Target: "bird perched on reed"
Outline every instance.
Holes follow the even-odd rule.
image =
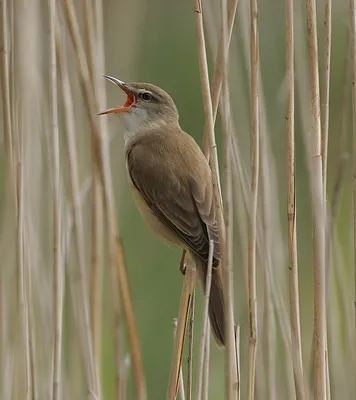
[[[179,122],[179,116],[175,103],[165,91],[154,85],[146,83],[125,83],[111,76],[103,75],[127,94],[126,102],[121,106],[109,109],[99,114],[122,114],[126,129],[124,137],[126,166],[131,189],[138,208],[144,220],[155,233],[165,241],[179,246],[189,252],[196,265],[197,270],[204,288],[206,279],[210,241],[214,242],[212,278],[209,305],[209,316],[214,337],[220,346],[224,346],[226,341],[225,328],[225,299],[220,261],[220,256],[211,171],[208,163],[200,148],[192,137],[181,129]]]

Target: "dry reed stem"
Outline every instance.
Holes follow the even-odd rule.
[[[235,345],[236,349],[236,355],[237,375],[237,386],[236,391],[237,395],[236,399],[239,400],[241,399],[241,369],[240,350],[240,325],[238,325],[237,324],[235,333],[236,343]]]
[[[95,115],[97,111],[95,102],[92,96],[92,84],[91,84],[83,46],[79,31],[73,3],[69,0],[65,0],[64,6],[65,14],[70,34],[74,47],[83,95],[86,104],[91,130],[96,150],[96,164],[103,190],[104,208],[108,232],[111,267],[115,266],[118,279],[119,292],[121,297],[124,312],[129,333],[129,341],[136,387],[136,395],[139,400],[144,400],[147,398],[146,387],[141,352],[139,344],[137,329],[133,312],[132,302],[128,282],[126,267],[120,235],[116,223],[116,217],[108,149],[107,139],[104,135],[100,135],[95,118]]]
[[[23,395],[23,399],[30,400],[32,396],[32,376],[30,356],[29,308],[28,303],[28,296],[26,280],[26,269],[24,257],[24,238],[25,234],[24,223],[24,176],[23,142],[23,138],[18,137],[19,149],[17,168],[17,192],[18,198],[17,202],[18,206],[17,213],[17,253],[18,273],[19,315],[19,336],[21,339],[18,350],[22,349],[22,354],[24,358],[25,382],[25,392]],[[17,368],[21,371],[21,366]],[[16,132],[20,135],[19,131]]]
[[[50,49],[49,53],[50,77],[50,103],[51,137],[53,168],[52,184],[53,196],[53,308],[54,324],[53,363],[52,400],[59,400],[61,396],[61,372],[62,364],[61,360],[62,348],[62,320],[63,308],[62,271],[61,240],[62,235],[61,227],[60,172],[60,161],[59,138],[58,115],[57,86],[57,74],[56,41],[57,9],[56,0],[49,0],[48,4],[50,19]]]
[[[296,398],[301,400],[305,398],[304,390],[301,337],[299,301],[299,285],[298,272],[297,249],[296,222],[296,209],[295,156],[295,137],[294,120],[295,116],[294,109],[294,83],[295,79],[294,68],[294,28],[293,5],[293,0],[286,0],[286,69],[287,91],[286,114],[287,148],[287,211],[288,233],[289,267],[289,291],[290,313],[291,337],[291,347],[293,366],[293,370]]]
[[[216,214],[219,236],[219,241],[221,249],[221,264],[224,265],[225,239],[225,229],[222,208],[221,190],[220,183],[218,162],[215,138],[213,113],[211,99],[211,94],[209,82],[209,76],[207,58],[203,23],[202,8],[201,0],[193,0],[195,15],[195,27],[197,43],[198,56],[200,76],[204,113],[204,117],[206,125],[206,130],[209,140],[210,148],[213,152],[212,160],[210,163],[211,167],[215,201],[216,205]]]
[[[351,55],[352,84],[352,114],[353,132],[352,136],[353,140],[353,176],[352,180],[353,186],[353,230],[354,270],[354,278],[355,282],[354,295],[354,311],[355,325],[356,323],[356,0],[350,0],[350,33]]]
[[[306,0],[307,12],[307,30],[309,69],[309,83],[311,119],[311,131],[309,139],[310,143],[310,186],[312,205],[313,239],[314,267],[314,389],[315,400],[323,400],[327,398],[327,362],[326,358],[327,354],[326,327],[325,284],[325,213],[324,200],[321,143],[320,107],[317,38],[316,7],[315,0]]]
[[[330,69],[331,47],[331,0],[325,0],[324,27],[324,48],[323,71],[323,77],[321,91],[321,142],[322,160],[323,188],[325,212],[325,261],[326,274],[328,274],[329,244],[330,240],[330,236],[327,201],[327,171],[328,149],[329,123],[329,112],[330,90]],[[326,340],[326,363],[327,371],[326,376],[329,381],[329,362],[327,337]],[[328,390],[330,393],[330,383],[328,380],[327,385]],[[328,280],[326,279],[325,285],[327,293],[327,284]],[[330,394],[329,392],[328,398],[330,398]],[[327,333],[327,327],[325,329]]]
[[[7,160],[7,176],[9,176],[14,192],[15,182],[13,152],[11,128],[10,87],[10,75],[9,71],[10,61],[9,53],[10,49],[9,39],[9,27],[8,23],[9,19],[9,15],[7,7],[7,0],[3,0],[0,4],[0,58],[1,62],[0,75],[0,81],[2,105],[3,137],[4,136],[5,153]]]
[[[321,90],[321,139],[322,155],[323,177],[324,197],[325,205],[326,207],[326,197],[327,175],[327,164],[328,144],[329,122],[329,111],[330,89],[330,70],[331,48],[331,0],[325,0],[324,23],[324,47],[323,70],[323,80]]]
[[[263,271],[263,290],[264,294],[262,324],[262,335],[261,346],[263,349],[263,367],[265,379],[265,394],[267,399],[276,399],[275,376],[275,367],[276,363],[275,352],[275,332],[273,303],[272,299],[270,278],[267,269],[270,268],[271,260],[270,247],[268,241],[270,234],[266,215],[268,211],[266,197],[266,186],[268,181],[262,165],[261,170],[262,177],[261,182],[262,191],[261,189],[263,208],[263,232],[264,248],[266,260],[265,261],[266,266]],[[261,155],[261,162],[265,157],[265,155]]]
[[[33,267],[30,256],[31,249],[28,242],[29,234],[28,229],[27,225],[25,228],[26,234],[24,238],[24,259],[27,266],[25,271],[26,285],[27,296],[29,305],[30,305],[28,318],[29,324],[29,340],[30,354],[31,386],[31,399],[38,399],[38,382],[40,379],[40,375],[36,355],[35,334],[34,305],[32,291],[32,279],[31,274],[29,268],[31,268],[31,273]]]
[[[95,52],[94,46],[96,41],[94,29],[94,25],[91,0],[82,0],[83,19],[84,19],[83,24],[83,42],[84,46],[85,54],[87,58],[88,70],[91,81],[95,82],[96,78],[94,75],[95,71],[95,64],[94,60],[95,60],[94,56]]]
[[[203,385],[204,366],[205,352],[205,346],[207,334],[208,324],[208,310],[210,294],[211,283],[212,277],[212,266],[213,260],[214,242],[210,239],[209,248],[209,253],[206,279],[205,283],[203,311],[203,319],[200,346],[198,370],[197,392],[196,399],[200,400],[202,399]]]
[[[207,333],[205,343],[204,354],[203,381],[203,385],[202,400],[208,400],[209,390],[209,376],[210,354],[210,335],[211,337],[210,322],[208,318],[207,325]]]
[[[2,132],[4,139],[5,170],[5,178],[9,177],[10,185],[11,197],[17,204],[16,185],[16,175],[14,171],[13,152],[11,126],[11,115],[10,78],[9,70],[10,62],[10,39],[8,22],[9,16],[7,5],[7,0],[0,1],[0,83],[2,106]],[[0,354],[1,360],[0,365],[1,381],[0,379],[1,388],[0,395],[4,396],[8,393],[6,389],[11,386],[7,380],[7,364],[5,361],[8,357],[6,348],[11,346],[6,346],[7,342],[7,324],[5,324],[7,315],[8,303],[5,293],[5,268],[2,267],[0,277],[0,308],[1,306],[0,315],[1,332],[0,335]]]
[[[248,399],[253,400],[255,395],[256,358],[257,342],[257,305],[256,282],[256,264],[257,212],[259,161],[259,102],[258,98],[259,94],[258,89],[259,50],[258,13],[258,9],[257,0],[250,0],[250,69],[251,73],[250,92],[250,116],[251,120],[250,133],[250,161],[251,175],[250,198],[250,220],[248,230],[248,270],[249,304],[249,361],[248,384]]]
[[[238,0],[229,0],[228,8],[227,27],[227,41],[221,35],[218,47],[213,73],[211,88],[211,98],[213,114],[213,120],[215,124],[219,102],[227,61],[227,57],[231,41],[232,34],[236,13],[238,2]],[[202,149],[208,160],[210,159],[210,152],[211,146],[209,142],[209,135],[208,130],[209,126],[207,120],[205,122],[203,137]],[[213,146],[216,146],[215,142]]]
[[[232,127],[230,122],[232,118],[231,112],[229,91],[228,74],[228,43],[229,39],[227,29],[228,18],[227,13],[227,5],[226,0],[221,1],[221,21],[222,57],[225,62],[224,69],[222,72],[223,79],[221,100],[220,104],[221,110],[224,162],[224,219],[226,230],[226,240],[225,259],[223,273],[226,300],[226,319],[225,323],[227,335],[226,334],[225,367],[227,372],[226,377],[227,397],[236,399],[237,373],[234,322],[234,290],[233,285],[234,281],[233,276],[233,205],[232,182],[232,174],[231,163],[232,153],[231,149],[232,143]]]
[[[93,180],[91,210],[92,219],[91,220],[91,259],[90,282],[90,318],[95,361],[96,365],[99,383],[99,393],[101,393],[100,375],[101,347],[101,322],[102,288],[103,248],[103,213],[102,192],[100,183],[100,179],[97,173],[95,163],[95,146],[92,133],[91,138],[91,156]],[[100,104],[106,103],[105,98],[105,91],[99,89],[104,85],[99,85],[98,78],[104,73],[103,58],[104,49],[102,27],[102,5],[96,8],[96,26],[98,27],[95,32],[93,12],[92,7],[89,0],[83,0],[84,26],[84,42],[90,79],[93,83],[93,87],[95,94]],[[107,132],[106,121],[105,117],[100,120],[100,130]],[[117,376],[119,373],[120,360],[116,360],[115,364]],[[111,280],[116,290],[115,279]],[[117,305],[117,300],[113,300],[116,307]],[[114,341],[117,340],[117,335],[114,335]],[[97,39],[99,45],[95,46]],[[99,64],[102,67],[99,72]]]
[[[102,335],[101,328],[102,315],[103,267],[103,242],[96,241],[97,246],[92,254],[92,284],[91,291],[92,303],[91,312],[93,331],[93,338],[96,361],[99,371],[101,371],[100,365],[101,355],[101,339]],[[97,39],[95,53],[95,57],[98,75],[96,80],[97,84],[96,90],[99,102],[101,106],[106,107],[106,93],[103,81],[100,85],[101,75],[105,72],[104,35],[104,27],[103,4],[102,0],[96,0],[94,5],[95,9],[95,15],[96,35]],[[96,212],[97,219],[94,227],[98,237],[102,236],[103,225],[102,192],[97,180],[96,187],[96,196],[101,198],[96,200],[96,205],[98,209]],[[108,132],[107,118],[101,118],[99,124],[101,132]],[[115,306],[119,307],[116,301]]]
[[[183,378],[182,366],[182,364],[180,367],[179,378],[179,382],[178,393],[180,400],[185,400],[184,380]],[[177,327],[177,318],[174,318],[173,321],[173,338],[175,338],[176,331]],[[190,309],[191,311],[192,309],[192,302],[191,300]],[[192,298],[194,297],[194,293],[193,292]]]
[[[184,342],[184,338],[186,330],[189,310],[192,294],[193,293],[196,281],[196,271],[193,259],[191,259],[187,266],[184,278],[177,321],[177,325],[173,348],[173,352],[170,369],[166,400],[174,400],[177,394],[179,381],[179,372],[181,367]]]
[[[193,355],[194,335],[194,331],[195,309],[195,289],[193,291],[190,304],[189,319],[189,325],[188,332],[189,330],[188,339],[188,344],[189,350],[188,348],[187,370],[188,368],[187,375],[187,389],[186,387],[187,400],[192,400],[192,390],[193,368]]]

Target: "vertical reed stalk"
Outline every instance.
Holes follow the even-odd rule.
[[[324,201],[326,202],[327,168],[328,143],[329,125],[329,112],[330,90],[330,72],[331,50],[331,8],[332,0],[325,0],[324,23],[324,47],[323,70],[323,78],[321,90],[321,139],[322,155],[323,177],[324,197]]]
[[[0,46],[1,50],[0,55],[1,68],[0,69],[0,84],[1,90],[2,110],[3,132],[4,137],[5,153],[7,160],[7,171],[14,191],[15,185],[14,166],[11,128],[10,89],[10,56],[9,13],[7,5],[7,0],[3,0],[0,4]]]
[[[209,394],[209,376],[210,354],[210,335],[211,337],[210,322],[208,318],[207,327],[207,334],[205,342],[204,355],[204,362],[203,369],[204,367],[203,376],[203,385],[202,400],[208,400]]]
[[[241,399],[241,369],[240,350],[240,327],[241,326],[237,325],[235,334],[236,340],[236,346],[235,344],[236,350],[236,355],[237,375],[237,387],[236,389],[237,395],[236,399],[239,400]]]
[[[249,313],[249,362],[248,385],[248,399],[253,400],[255,397],[256,360],[257,346],[257,304],[256,281],[256,261],[257,217],[258,184],[259,174],[259,92],[258,88],[259,50],[258,11],[257,0],[250,0],[250,98],[250,161],[251,175],[250,198],[250,218],[248,230],[248,283],[249,291],[248,295],[249,299],[248,303]]]
[[[350,33],[351,55],[352,84],[352,104],[353,140],[353,229],[354,263],[354,277],[355,281],[354,296],[354,309],[355,327],[356,325],[356,306],[355,308],[356,300],[356,0],[350,0]]]
[[[95,145],[93,132],[91,138],[91,162],[93,179],[91,208],[92,222],[91,230],[92,234],[91,239],[91,259],[90,282],[90,318],[95,361],[98,375],[99,385],[99,392],[101,392],[100,376],[101,334],[102,275],[103,259],[103,213],[102,192],[100,182],[95,163]],[[105,93],[98,81],[104,71],[103,51],[104,53],[102,26],[102,4],[95,4],[96,24],[94,20],[92,5],[89,0],[83,0],[84,22],[84,42],[90,79],[93,83],[94,92],[100,104],[106,105]],[[100,131],[107,132],[106,118],[100,118]],[[115,364],[116,368],[116,373],[118,376],[119,370],[120,360],[116,360]],[[114,307],[117,308],[117,296],[114,296]],[[113,285],[116,290],[116,280],[112,279]],[[117,340],[116,329],[114,334],[115,340]],[[99,66],[101,73],[99,76]],[[97,27],[96,32],[94,24]]]
[[[188,352],[187,369],[188,369],[187,374],[187,386],[186,390],[187,400],[192,400],[192,391],[193,369],[193,353],[194,335],[194,331],[195,309],[195,290],[194,290],[191,298],[190,309],[189,321],[189,325],[188,332],[189,330],[188,344],[189,348]]]
[[[57,74],[56,41],[57,9],[55,0],[49,0],[50,30],[50,58],[49,62],[50,68],[50,96],[51,142],[52,146],[53,174],[52,180],[53,190],[53,288],[53,304],[54,326],[54,341],[53,366],[52,399],[59,400],[61,396],[61,370],[62,366],[61,362],[62,346],[62,322],[63,300],[62,276],[61,231],[60,176],[60,163],[59,140],[57,91]]]
[[[313,239],[314,269],[314,394],[316,400],[325,400],[327,397],[327,373],[326,322],[325,285],[325,217],[322,158],[321,139],[320,110],[317,33],[316,12],[316,4],[315,0],[306,0],[307,14],[309,74],[309,87],[311,118],[311,132],[309,137],[310,149],[310,186],[312,205]]]
[[[232,33],[238,4],[238,0],[228,0],[227,32],[226,43],[221,35],[218,47],[217,54],[215,61],[211,87],[211,98],[213,113],[213,120],[215,124],[219,102],[227,60],[232,34]],[[208,160],[210,159],[210,148],[208,131],[209,127],[208,121],[205,122],[203,137],[202,149]]]
[[[290,311],[291,337],[291,346],[293,365],[293,370],[296,399],[304,400],[303,373],[300,321],[299,300],[299,286],[298,273],[297,250],[296,221],[296,214],[295,151],[294,109],[294,83],[295,79],[294,68],[294,29],[293,0],[286,0],[286,75],[287,91],[286,114],[287,148],[287,211],[288,233],[289,267],[289,289]]]
[[[179,399],[181,400],[185,400],[185,396],[184,383],[183,375],[182,366],[180,366],[179,379],[179,386],[178,391]],[[173,323],[173,337],[175,337],[175,335],[177,327],[177,320],[178,319],[174,318]],[[191,309],[193,308],[191,307],[190,307]]]
[[[18,140],[19,147],[18,152],[18,161],[16,170],[17,174],[17,193],[18,197],[17,202],[18,206],[17,213],[17,252],[18,274],[19,311],[19,328],[20,346],[21,352],[24,358],[24,367],[25,375],[24,388],[25,392],[21,394],[25,400],[31,400],[32,394],[32,372],[31,367],[30,344],[29,319],[28,292],[26,282],[26,269],[24,257],[24,238],[25,234],[24,223],[24,180],[23,151],[23,137],[19,137],[23,133],[17,132],[19,136]],[[17,368],[21,371],[21,366]]]
[[[221,0],[221,28],[222,58],[224,61],[224,70],[222,70],[222,93],[220,106],[221,108],[222,130],[223,140],[224,165],[224,219],[226,230],[226,237],[225,260],[224,264],[223,275],[226,299],[226,312],[225,331],[227,332],[226,339],[225,368],[227,372],[226,375],[227,397],[236,399],[237,376],[236,355],[235,340],[234,319],[233,256],[233,208],[232,185],[232,166],[231,162],[232,158],[232,127],[230,122],[232,118],[231,111],[230,102],[228,74],[228,47],[229,43],[228,28],[227,4],[226,0]]]
[[[209,254],[205,286],[204,295],[203,318],[201,341],[200,346],[198,372],[198,376],[197,397],[196,395],[197,400],[202,400],[203,388],[204,366],[205,352],[208,324],[208,311],[210,292],[212,276],[212,268],[214,248],[214,242],[210,239],[209,248]]]
[[[168,385],[166,397],[166,400],[175,400],[178,391],[180,371],[182,360],[184,341],[191,299],[194,289],[196,281],[196,272],[195,265],[190,256],[189,261],[184,278],[177,321],[177,325],[173,348],[173,352],[171,362]]]

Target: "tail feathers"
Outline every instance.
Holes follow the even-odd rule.
[[[209,315],[211,327],[215,338],[219,346],[225,346],[226,341],[225,330],[225,302],[223,289],[220,274],[213,272],[210,292],[209,307]]]
[[[219,346],[225,346],[226,341],[225,328],[225,300],[221,270],[213,268],[212,275],[210,293],[208,313],[209,313],[210,324],[216,341]],[[207,265],[200,259],[196,259],[196,266],[200,277],[203,284],[203,289],[205,292],[206,277],[207,269]]]

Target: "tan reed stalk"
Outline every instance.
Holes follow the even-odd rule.
[[[28,226],[25,226],[25,230],[26,234],[24,237],[24,261],[26,264],[25,274],[27,295],[29,306],[29,313],[28,317],[29,325],[30,368],[31,372],[31,399],[38,399],[38,394],[39,386],[38,382],[41,381],[40,376],[38,365],[38,360],[36,356],[37,352],[36,353],[35,326],[35,319],[34,306],[32,286],[32,276],[31,276],[33,269],[31,254],[32,249],[30,247],[28,242],[29,234]]]
[[[228,0],[227,35],[227,39],[225,44],[224,39],[221,35],[218,47],[214,68],[211,86],[211,98],[213,114],[213,120],[215,124],[222,85],[223,85],[223,79],[227,61],[226,58],[229,50],[232,34],[236,13],[238,2],[238,0]],[[208,132],[209,126],[207,120],[205,122],[203,137],[202,149],[208,160],[210,159],[210,151],[209,136]]]
[[[16,213],[18,208],[17,181],[13,140],[13,136],[11,107],[14,103],[12,100],[10,82],[11,55],[10,51],[11,41],[11,22],[10,15],[12,4],[8,8],[8,0],[0,1],[0,86],[2,105],[2,132],[4,139],[5,179],[9,181],[10,197],[15,206],[13,209]],[[0,353],[2,358],[1,363],[2,367],[1,376],[2,374],[0,395],[4,396],[4,398],[12,398],[13,394],[13,383],[16,378],[15,370],[16,364],[16,351],[15,347],[18,342],[19,333],[12,344],[8,337],[10,330],[9,323],[6,323],[10,309],[11,299],[5,292],[5,270],[4,266],[1,270],[1,286],[3,301],[2,305],[3,307],[2,314],[3,318],[1,321],[3,329],[3,345]],[[15,217],[11,221],[12,225],[15,219]]]
[[[326,271],[326,293],[328,288],[328,266],[330,236],[327,201],[327,171],[328,149],[329,121],[330,82],[330,69],[331,47],[331,0],[325,0],[324,25],[324,48],[323,71],[323,75],[321,91],[321,141],[322,157],[323,179],[324,200],[325,210],[325,220],[326,228],[325,232],[326,238],[325,237],[326,261],[325,265]],[[326,357],[327,371],[326,376],[329,380],[329,362],[327,337],[326,340]],[[328,390],[330,391],[330,383],[328,380],[327,385]],[[328,398],[330,398],[330,394],[329,392]],[[327,327],[325,329],[327,333]]]
[[[307,18],[307,30],[309,69],[309,87],[311,118],[311,131],[309,139],[310,145],[310,186],[312,205],[313,239],[314,267],[314,395],[316,400],[324,400],[327,396],[327,365],[326,317],[325,294],[325,215],[323,183],[320,114],[319,80],[318,65],[316,7],[315,0],[306,0]]]
[[[221,250],[221,254],[222,266],[224,262],[225,244],[225,231],[222,207],[221,191],[219,173],[217,152],[215,138],[213,113],[211,99],[211,94],[209,82],[209,76],[204,31],[202,9],[202,4],[200,0],[193,0],[193,4],[195,13],[195,27],[197,43],[198,56],[203,103],[205,123],[207,124],[206,133],[208,136],[210,145],[210,149],[213,153],[212,161],[210,162],[214,189],[214,194],[216,206],[217,222],[219,234],[219,239]]]
[[[221,109],[222,131],[223,138],[224,168],[224,219],[226,230],[226,239],[225,260],[224,264],[223,275],[226,297],[226,313],[227,317],[225,323],[227,335],[225,358],[225,367],[227,372],[226,379],[227,393],[228,397],[236,399],[237,374],[236,357],[234,321],[234,291],[233,284],[234,280],[233,275],[233,206],[232,183],[232,170],[231,166],[232,152],[231,148],[232,144],[232,125],[230,122],[232,118],[230,104],[228,76],[228,43],[229,39],[227,29],[228,18],[227,15],[227,2],[224,0],[221,3],[221,21],[222,57],[225,62],[223,73],[223,80],[220,105]]]
[[[23,138],[18,137],[18,142],[19,146],[18,153],[18,161],[16,170],[17,174],[17,192],[18,198],[17,202],[18,206],[17,213],[17,252],[18,274],[19,312],[19,335],[21,339],[19,349],[21,349],[24,358],[25,382],[25,392],[21,394],[25,400],[30,400],[32,396],[32,375],[30,355],[30,343],[29,318],[28,295],[26,281],[26,267],[24,261],[24,238],[25,234],[24,223],[24,184],[23,177],[24,170],[23,161]],[[19,131],[16,132],[20,135]],[[19,358],[17,361],[20,362]]]
[[[205,351],[207,335],[208,323],[208,310],[210,294],[211,283],[212,275],[212,269],[214,246],[214,242],[210,239],[209,248],[209,253],[207,271],[204,294],[203,315],[202,331],[201,336],[199,356],[198,373],[197,390],[197,394],[196,396],[197,400],[202,400],[203,386],[204,367]]]
[[[102,324],[103,268],[103,241],[95,240],[96,246],[92,254],[92,269],[91,292],[91,318],[93,329],[93,334],[94,348],[96,357],[96,361],[99,371],[101,371],[101,343],[102,334],[101,330]],[[105,70],[104,37],[104,28],[103,5],[102,0],[96,0],[94,5],[95,9],[96,43],[96,47],[95,51],[98,76],[96,82],[97,87],[96,91],[99,103],[106,109],[106,93],[103,81],[101,85],[99,79]],[[95,213],[97,218],[92,228],[95,229],[97,239],[103,236],[103,226],[102,191],[100,187],[98,179],[96,179],[95,190],[96,201],[95,201],[97,209]],[[99,124],[101,132],[108,132],[107,122],[107,118],[101,118]],[[115,302],[115,307],[118,307],[118,302]],[[117,285],[113,282],[113,287]]]
[[[257,0],[250,0],[250,69],[251,73],[250,78],[250,116],[251,120],[250,133],[250,161],[251,175],[250,198],[250,218],[248,230],[248,261],[249,311],[249,362],[248,385],[248,399],[253,400],[255,396],[256,361],[257,339],[257,304],[256,281],[256,248],[257,228],[256,224],[257,212],[258,186],[259,172],[259,107],[258,94],[259,42],[258,19],[258,9]]]
[[[188,349],[187,370],[188,368],[187,375],[187,379],[186,390],[187,400],[192,400],[192,390],[193,368],[193,353],[194,335],[194,331],[195,309],[195,289],[192,294],[190,305],[189,317],[188,338]]]
[[[352,120],[353,132],[352,136],[353,140],[353,245],[354,255],[354,278],[355,282],[354,295],[354,302],[356,299],[356,0],[350,0],[349,4],[350,8],[350,33],[351,55],[352,84]],[[355,309],[355,314],[354,316],[356,325],[356,306]]]
[[[240,400],[241,398],[241,369],[240,350],[240,325],[237,325],[236,328],[235,336],[236,340],[236,346],[235,344],[236,350],[236,355],[237,375],[237,383],[236,394],[237,392],[236,400]]]
[[[170,369],[166,400],[175,400],[177,394],[179,381],[179,372],[181,367],[185,333],[187,324],[190,305],[192,294],[194,290],[196,281],[196,272],[195,265],[192,259],[189,257],[183,283],[177,321],[177,325],[173,348],[173,352]]]
[[[110,166],[107,140],[104,136],[100,135],[95,118],[95,114],[97,111],[95,100],[92,95],[92,84],[90,80],[88,69],[84,52],[84,48],[78,27],[74,6],[72,1],[66,0],[64,4],[65,15],[74,48],[80,79],[83,95],[87,109],[90,125],[96,150],[95,162],[103,190],[104,208],[109,239],[110,261],[111,267],[116,267],[121,299],[128,329],[131,354],[136,387],[136,395],[139,400],[143,400],[147,399],[145,378],[143,368],[141,352],[139,344],[137,331],[128,281],[126,267],[120,235],[116,223],[116,217],[114,201]]]
[[[271,244],[270,240],[271,234],[271,230],[268,215],[270,203],[268,205],[269,197],[268,189],[269,181],[269,168],[267,158],[267,151],[265,152],[263,139],[260,143],[261,149],[261,165],[260,169],[261,177],[261,192],[262,214],[262,247],[261,251],[265,258],[263,272],[263,285],[264,297],[263,301],[262,334],[261,346],[263,349],[263,366],[265,381],[265,395],[267,399],[272,399],[276,398],[275,375],[275,367],[276,363],[275,352],[275,322],[269,272],[271,268]]]
[[[331,48],[331,8],[332,0],[325,0],[324,19],[324,46],[323,69],[323,77],[321,91],[321,139],[322,155],[323,177],[324,197],[324,201],[326,202],[327,168],[328,143],[329,123],[329,111],[330,89],[330,70]]]
[[[96,36],[94,30],[94,20],[92,10],[92,0],[82,0],[82,5],[81,9],[83,10],[83,39],[84,51],[87,58],[88,70],[90,78],[94,83],[95,76],[94,78],[95,68],[94,59],[95,55],[94,50],[96,40]]]
[[[0,3],[0,46],[2,50],[0,53],[1,66],[0,71],[1,99],[2,99],[2,110],[3,132],[5,149],[5,153],[7,160],[7,176],[9,176],[14,191],[15,185],[14,166],[12,137],[11,130],[10,85],[10,75],[9,70],[10,66],[9,41],[10,40],[9,33],[9,14],[7,6],[7,0],[5,0]]]
[[[92,144],[91,155],[92,163],[93,185],[91,193],[92,194],[91,211],[92,219],[91,234],[91,260],[90,283],[90,317],[95,359],[98,374],[99,384],[99,391],[101,394],[100,374],[101,370],[100,366],[101,354],[101,307],[102,303],[103,245],[103,213],[102,192],[100,183],[100,179],[97,173],[95,163],[95,144],[91,134]],[[103,41],[102,4],[95,4],[96,24],[94,20],[92,6],[90,0],[83,0],[84,24],[84,42],[90,79],[93,83],[94,91],[99,103],[105,107],[106,99],[105,91],[98,81],[104,72],[104,46]],[[106,118],[101,118],[99,122],[101,132],[108,132]],[[115,312],[117,314],[118,303],[117,296],[113,295],[114,299],[114,304]],[[120,359],[115,361],[116,375],[119,375],[119,371]],[[112,278],[112,284],[116,293],[117,285],[116,280]],[[114,329],[114,341],[119,340]],[[117,342],[114,347],[119,348]],[[95,33],[95,29],[94,25],[98,28]]]
[[[208,400],[209,394],[209,375],[210,353],[210,335],[211,337],[210,322],[208,318],[207,325],[207,333],[205,343],[204,353],[203,380],[203,385],[202,400]]]
[[[180,366],[179,378],[179,382],[178,395],[180,400],[185,400],[185,396],[184,383],[183,375],[182,366]],[[173,337],[175,337],[175,335],[177,327],[177,318],[174,318],[173,321]],[[192,309],[192,306],[190,306],[190,309]]]
[[[287,149],[287,212],[288,234],[289,266],[289,290],[290,312],[291,340],[291,346],[293,366],[294,384],[295,388],[296,398],[301,400],[305,398],[303,380],[302,348],[301,343],[300,315],[299,304],[299,284],[298,273],[297,250],[296,221],[296,209],[295,156],[294,103],[294,83],[295,79],[294,68],[294,27],[293,0],[286,0],[286,78],[287,90],[286,113]]]
[[[14,167],[14,158],[12,141],[11,112],[10,79],[10,46],[9,13],[7,1],[5,0],[0,3],[0,86],[2,106],[2,130],[4,141],[5,176],[10,182],[11,197],[17,205],[16,182],[16,175]],[[11,301],[5,295],[5,268],[2,268],[0,277],[1,315],[1,340],[0,344],[1,368],[1,378],[0,382],[1,386],[0,395],[6,398],[6,394],[11,396],[12,385],[8,383],[13,379],[9,374],[9,361],[8,363],[10,349],[7,336],[8,324],[6,325],[8,305]]]
[[[50,135],[52,148],[51,157],[53,161],[53,174],[52,178],[53,192],[53,308],[54,324],[53,363],[52,400],[59,400],[61,397],[61,377],[62,363],[61,359],[62,351],[62,325],[63,309],[62,266],[61,241],[62,233],[61,229],[60,178],[60,161],[59,138],[58,115],[57,88],[57,73],[56,40],[57,10],[56,0],[49,0],[48,4],[50,19],[50,47],[49,51],[50,79],[50,107],[51,133]]]

